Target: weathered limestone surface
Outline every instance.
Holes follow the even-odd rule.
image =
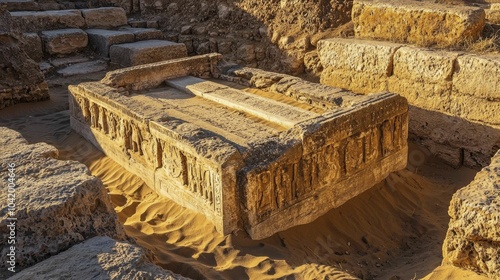
[[[388,78],[393,74],[393,65],[392,61],[394,54],[402,45],[395,43],[372,41],[368,40],[336,38],[318,41],[318,52],[324,69],[321,76],[321,83],[326,85],[348,89],[360,93],[381,92],[387,90],[387,84]]]
[[[114,45],[110,47],[110,55],[111,62],[122,66],[126,67],[166,60],[178,58],[187,56],[187,50],[185,44],[161,40],[146,40],[132,43],[120,44]]]
[[[454,194],[449,209],[449,214],[451,218],[446,238],[443,247],[443,264],[449,264],[488,275],[491,279],[500,279],[500,230],[499,226],[500,220],[500,150],[493,158],[490,165],[477,174],[474,180],[467,186],[461,189]]]
[[[10,32],[11,24],[9,13],[5,10],[5,6],[0,4],[0,78],[0,109],[17,103],[44,100],[49,98],[48,87],[43,75],[40,71],[38,64],[28,57],[28,55],[20,48],[21,44],[17,37]]]
[[[87,28],[112,28],[127,25],[127,17],[124,9],[116,7],[102,7],[104,8],[86,9],[82,9],[81,12],[83,17],[84,17]]]
[[[135,37],[133,33],[125,31],[120,31],[100,29],[87,29],[86,31],[88,35],[90,45],[96,52],[105,57],[109,57],[109,49],[111,45],[117,44],[134,42]]]
[[[44,43],[44,48],[47,53],[52,55],[65,54],[69,54],[77,52],[84,49],[88,44],[88,38],[87,34],[83,30],[74,28],[65,29],[42,31],[41,36]]]
[[[436,154],[454,166],[459,166],[463,163],[469,166],[478,167],[486,166],[492,156],[500,146],[500,66],[500,57],[496,55],[466,55],[462,53],[446,51],[438,51],[389,43],[354,39],[339,39],[321,40],[318,44],[318,53],[325,68],[320,79],[323,84],[344,88],[362,93],[373,91],[388,91],[400,94],[407,98],[412,107],[410,115],[410,133],[417,137],[413,139],[426,145]],[[477,138],[473,135],[484,135]]]
[[[57,73],[63,76],[67,76],[82,75],[96,72],[103,71],[107,69],[107,64],[105,61],[101,60],[92,60],[94,61],[83,62],[71,65],[57,71]]]
[[[11,12],[12,19],[15,24],[20,27],[22,32],[36,32],[48,30],[71,28],[81,28],[85,26],[85,21],[81,14],[80,10],[62,10],[60,11],[25,11]]]
[[[470,6],[437,4],[428,2],[409,0],[394,1],[372,0],[356,0],[353,5],[352,18],[356,37],[378,39],[404,43],[408,42],[413,44],[449,46],[465,43],[478,39],[485,25],[485,13],[483,9]]]
[[[5,3],[6,5],[7,10],[12,11],[35,11],[39,9],[38,4],[39,3],[32,0],[1,0],[0,3]]]
[[[140,28],[126,27],[119,29],[121,30],[133,33],[136,41],[149,40],[160,40],[164,38],[163,34],[160,30],[152,28]]]
[[[32,59],[37,62],[40,62],[43,58],[43,50],[41,38],[39,37],[37,33],[23,33],[22,36],[20,43],[21,43],[21,49]]]
[[[219,231],[226,234],[243,227],[255,239],[261,239],[293,226],[310,222],[330,209],[338,206],[382,180],[391,172],[405,167],[407,148],[407,102],[403,97],[388,93],[363,96],[327,86],[307,82],[295,77],[248,68],[220,74],[216,65],[221,55],[212,54],[133,67],[110,72],[101,82],[85,83],[70,87],[71,127],[126,168],[139,176],[158,193],[207,216]],[[199,77],[226,79],[257,87],[244,91],[236,89],[234,83],[220,80],[204,80]]]
[[[181,76],[186,76],[191,75],[201,77],[210,77],[215,70],[213,69],[222,58],[220,54],[208,54],[191,57],[180,58],[167,61],[158,62],[142,66],[137,66],[126,69],[119,69],[114,71],[108,72],[101,82],[105,85],[116,88],[124,88],[132,90],[141,90],[150,88],[154,88],[162,84],[165,80]]]
[[[153,264],[147,259],[143,250],[138,246],[127,243],[114,240],[108,237],[94,237],[79,244],[75,245],[68,250],[15,274],[10,280],[61,279],[89,279],[90,275],[94,279],[105,279],[128,280],[140,279],[171,280],[180,280],[189,279],[160,268]]]
[[[4,127],[0,129],[0,159],[2,166],[0,173],[3,182],[8,182],[9,173],[15,174],[15,188],[6,183],[1,185],[0,199],[6,202],[10,199],[15,199],[15,208],[3,203],[0,209],[0,234],[5,241],[10,234],[10,229],[6,226],[12,222],[9,218],[16,218],[15,224],[16,238],[16,260],[17,266],[24,267],[31,265],[67,249],[74,244],[95,236],[102,235],[123,239],[124,233],[111,205],[105,189],[99,179],[89,175],[89,171],[84,165],[77,162],[57,160],[58,150],[52,146],[44,143],[30,144],[17,132]],[[7,265],[6,260],[9,247],[2,246],[0,267],[5,271]],[[8,164],[15,164],[14,172],[9,172]]]

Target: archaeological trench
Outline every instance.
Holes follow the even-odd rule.
[[[0,93],[1,191],[0,195],[1,279],[500,279],[500,0],[334,0],[330,1],[264,0],[215,1],[175,0],[0,0]]]

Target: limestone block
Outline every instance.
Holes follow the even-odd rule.
[[[469,185],[459,190],[453,195],[448,212],[451,217],[447,234],[443,246],[443,264],[451,264],[466,269],[482,273],[493,279],[500,279],[500,230],[498,226],[500,219],[500,151],[491,159],[491,164],[480,171]]]
[[[41,38],[39,37],[37,33],[23,33],[22,36],[22,40],[20,41],[21,45],[21,47],[26,53],[30,58],[37,62],[41,61],[43,57],[43,51]]]
[[[83,16],[85,20],[86,28],[112,28],[127,25],[127,17],[124,9],[116,7],[101,7],[103,8],[85,9],[81,10]]]
[[[14,23],[19,26],[22,32],[37,32],[47,30],[70,28],[80,28],[85,25],[85,21],[81,14],[80,10],[62,10],[60,11],[56,10],[54,11],[25,11],[11,12],[11,16]]]
[[[7,10],[12,12],[13,11],[35,11],[39,9],[38,3],[36,1],[30,0],[2,0],[4,1],[0,1],[0,3],[6,3]]]
[[[485,25],[485,13],[483,9],[470,6],[454,5],[445,5],[413,0],[390,1],[376,0],[356,0],[353,5],[352,18],[356,37],[378,39],[399,42],[406,42],[428,46],[436,44],[440,46],[450,46],[469,42],[478,39]]]
[[[69,249],[22,271],[17,273],[9,279],[13,280],[40,279],[88,279],[90,274],[95,279],[128,280],[139,279],[137,278],[146,279],[180,280],[189,279],[160,268],[148,260],[143,249],[136,245],[124,242],[120,242],[107,237],[94,237],[79,244],[75,245]]]
[[[160,30],[153,28],[142,28],[125,27],[123,28],[119,29],[124,31],[131,32],[135,37],[135,41],[150,40],[158,39],[159,40],[164,38],[163,34]]]
[[[44,48],[47,53],[51,55],[64,54],[69,54],[77,52],[85,48],[88,44],[88,40],[87,33],[80,29],[61,29],[59,30],[42,31],[41,36],[44,43]]]
[[[31,102],[49,99],[48,87],[43,75],[40,71],[39,65],[34,61],[20,48],[21,44],[15,37],[8,34],[0,34],[0,61],[2,61],[2,67],[0,67],[0,97],[0,109],[21,102]]]
[[[57,160],[58,150],[52,146],[44,143],[29,144],[19,133],[7,128],[0,128],[1,149],[0,158],[2,165],[0,173],[2,180],[6,183],[11,173],[16,175],[10,187],[7,183],[1,185],[0,199],[7,201],[15,195],[15,208],[6,204],[2,204],[0,222],[0,236],[10,236],[10,229],[6,226],[12,222],[11,218],[15,218],[16,244],[15,242],[17,267],[26,267],[67,249],[71,246],[93,236],[104,235],[123,239],[125,235],[110,202],[105,189],[99,179],[90,175],[88,169],[83,164],[73,161]],[[11,249],[3,245],[2,250],[2,261],[0,266],[4,271],[7,264],[5,260],[7,251]],[[16,165],[13,170],[8,170],[8,164]]]
[[[110,56],[111,62],[125,67],[156,62],[166,60],[184,57],[187,56],[187,50],[185,45],[183,44],[160,40],[147,40],[145,41],[140,41],[132,43],[120,44],[114,45],[110,47]]]
[[[88,34],[89,44],[97,53],[104,57],[109,57],[109,49],[111,45],[117,44],[134,42],[134,34],[130,32],[126,31],[119,31],[100,29],[87,29],[86,32]]]
[[[357,92],[364,93],[379,92],[387,90],[387,79],[393,74],[393,65],[392,63],[394,54],[402,45],[393,43],[372,41],[356,39],[350,39],[336,38],[318,41],[318,51],[321,62],[324,68],[321,78],[321,83],[336,87],[345,88]]]
[[[221,55],[206,55],[137,66],[110,72],[102,81],[70,86],[71,127],[116,161],[141,178],[158,193],[206,216],[220,233],[227,234],[238,229],[245,229],[253,239],[261,239],[293,226],[310,222],[334,207],[338,206],[384,179],[391,172],[405,167],[407,156],[408,106],[405,98],[389,93],[366,95],[356,95],[342,90],[307,82],[295,77],[254,69],[244,68],[229,72],[217,69],[216,64]],[[242,84],[248,85],[258,84],[259,88],[240,90]],[[238,85],[215,79],[222,76],[229,80],[242,82]]]
[[[388,80],[388,91],[400,94],[408,99],[411,104],[423,108],[445,112],[450,112],[452,81],[452,77],[454,70],[454,64],[459,54],[450,52],[436,51],[411,47],[401,47],[395,52],[393,60],[393,74]]]
[[[486,99],[497,100],[500,98],[500,55],[461,55],[457,60],[456,70],[453,76],[453,94],[474,96]]]
[[[217,64],[223,57],[219,54],[209,54],[176,59],[149,64],[144,66],[137,66],[126,69],[120,69],[108,72],[101,82],[105,85],[118,88],[126,88],[134,90],[150,89],[158,86],[163,83],[166,79],[173,78],[179,76],[193,75],[200,76],[208,76],[216,74],[212,72]]]

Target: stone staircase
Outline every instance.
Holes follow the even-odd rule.
[[[63,9],[66,5],[40,5],[45,3],[22,0],[0,0],[7,3],[13,24],[22,34],[22,48],[32,59],[40,63],[41,70],[47,75],[54,73],[64,76],[78,75],[102,71],[111,66],[125,67],[188,56],[185,45],[164,40],[163,34],[154,22],[133,20],[129,23],[125,12],[122,8],[114,7],[72,9]],[[47,7],[56,9],[53,10],[42,10]],[[78,5],[74,6],[84,7],[84,5]]]

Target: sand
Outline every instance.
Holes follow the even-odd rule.
[[[89,167],[93,175],[101,178],[109,192],[111,200],[127,234],[151,252],[150,256],[157,264],[176,273],[197,279],[358,279],[422,279],[488,279],[469,272],[448,266],[439,267],[442,260],[441,249],[448,223],[447,209],[452,195],[457,189],[466,185],[473,179],[476,171],[465,168],[453,169],[431,157],[422,147],[410,143],[409,168],[392,174],[386,180],[336,209],[330,211],[310,224],[295,227],[263,240],[253,241],[242,231],[226,236],[220,235],[209,221],[201,215],[181,207],[173,201],[158,196],[137,177],[128,172],[70,129],[68,108],[65,99],[66,93],[63,84],[51,92],[54,100],[32,104],[22,104],[0,111],[0,125],[7,126],[20,132],[31,143],[44,141],[55,146],[60,150],[60,158],[80,161]]]

